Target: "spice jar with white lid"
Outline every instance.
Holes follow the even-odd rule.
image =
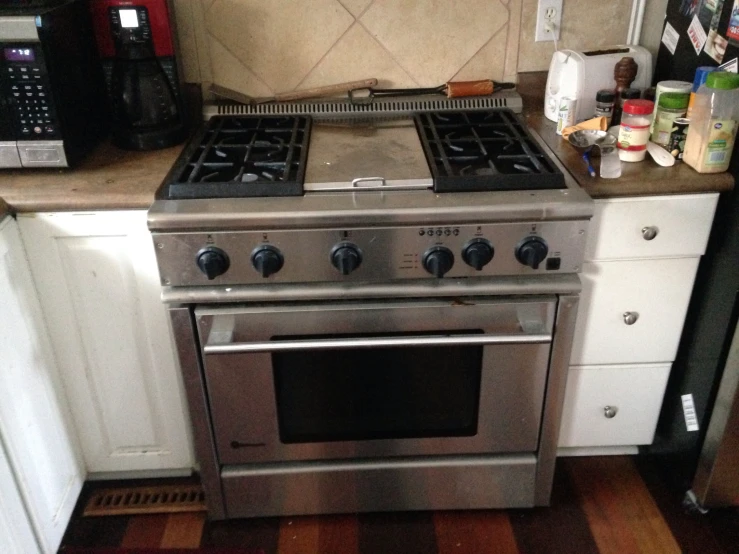
[[[649,139],[654,103],[647,100],[635,99],[627,100],[624,104],[618,138],[619,157],[622,161],[631,162],[636,162],[644,160],[646,155],[646,146]]]

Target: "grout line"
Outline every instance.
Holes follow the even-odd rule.
[[[480,48],[465,61],[462,65],[448,80],[449,81],[453,80],[459,73],[463,71],[476,56],[491,43],[493,39],[499,35],[500,33],[508,28],[508,23],[506,23],[497,30]],[[502,64],[505,66],[505,57]],[[482,77],[485,78],[493,78],[491,77]]]
[[[375,2],[375,0],[371,0],[360,13],[360,14],[356,16],[356,19],[359,20],[369,9]]]
[[[308,71],[292,90],[296,92],[299,88],[313,72],[324,60],[331,52],[334,48],[344,37],[358,22],[355,17],[355,21],[351,24],[345,30],[326,51],[321,57]],[[354,17],[339,0],[338,4],[348,12],[350,16]]]
[[[229,53],[237,60],[237,62],[253,76],[265,87],[274,95],[275,93],[274,89],[264,81],[262,77],[254,70],[248,66],[241,60],[237,54],[233,52],[230,48],[219,39],[215,37],[206,29],[207,35],[213,40],[217,42]],[[212,66],[211,71],[212,73]]]
[[[363,28],[368,34],[390,57],[398,66],[409,78],[416,86],[421,86],[419,82],[413,76],[396,58],[389,49],[385,47],[361,21],[357,20],[357,23],[363,27]]]

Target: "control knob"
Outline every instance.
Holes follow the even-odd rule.
[[[349,243],[339,243],[332,249],[330,257],[331,264],[344,275],[348,275],[358,268],[361,264],[362,260],[361,252],[355,244]]]
[[[454,256],[451,250],[442,246],[435,246],[425,252],[422,261],[424,269],[429,273],[438,278],[442,278],[452,267],[454,263]]]
[[[530,267],[533,269],[538,269],[540,263],[545,260],[548,253],[548,246],[544,239],[537,236],[531,236],[522,240],[517,247],[515,253],[516,259],[522,264]]]
[[[267,245],[256,248],[251,255],[251,262],[254,268],[260,273],[264,279],[278,272],[283,267],[284,259],[280,250],[273,246]]]
[[[492,245],[488,240],[481,238],[477,238],[467,243],[463,249],[462,254],[463,261],[468,265],[479,271],[486,265],[492,261],[494,254],[494,249]]]
[[[198,252],[196,260],[198,266],[201,272],[205,274],[208,280],[212,280],[217,277],[223,274],[229,269],[230,261],[226,252],[219,248],[211,246],[202,249]]]

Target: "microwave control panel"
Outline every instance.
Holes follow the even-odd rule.
[[[10,118],[15,140],[56,140],[60,138],[60,129],[55,113],[54,106],[42,53],[37,44],[22,43],[14,44],[0,43],[0,82],[5,110]]]

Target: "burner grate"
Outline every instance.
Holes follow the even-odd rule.
[[[224,198],[270,196],[299,196],[303,194],[303,185],[311,122],[310,117],[280,116],[263,117],[253,116],[211,118],[200,133],[194,137],[166,179],[163,189],[164,197],[172,199],[197,198]]]
[[[415,121],[434,180],[434,190],[438,192],[459,191],[509,190],[550,189],[565,188],[564,176],[538,145],[531,135],[509,109],[495,109],[486,111],[441,113],[435,112],[415,114]]]

